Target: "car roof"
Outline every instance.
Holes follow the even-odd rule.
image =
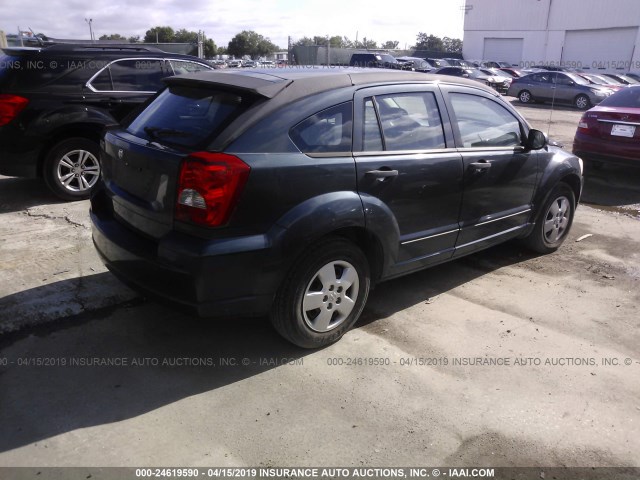
[[[358,86],[368,86],[403,83],[412,84],[419,83],[463,85],[496,96],[500,95],[492,89],[475,81],[456,77],[448,77],[417,72],[366,68],[305,66],[267,69],[220,70],[206,71],[165,78],[163,81],[170,86],[211,87],[222,87],[259,96],[270,100],[257,105],[242,117],[242,125],[228,129],[216,138],[215,147],[222,147],[235,139],[251,126],[261,119],[289,104],[307,97],[329,91]]]
[[[178,84],[198,86],[225,86],[244,91],[267,98],[273,98],[286,89],[291,92],[286,97],[287,102],[300,98],[333,89],[372,84],[396,83],[401,82],[436,82],[455,83],[478,88],[478,83],[468,79],[444,80],[442,76],[431,75],[423,73],[393,70],[359,68],[325,67],[311,66],[307,67],[300,66],[291,68],[278,68],[271,71],[249,69],[240,71],[206,71],[165,78],[164,82],[170,85]],[[479,87],[493,94],[491,88]]]

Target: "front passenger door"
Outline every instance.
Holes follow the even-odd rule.
[[[536,183],[538,167],[538,153],[524,148],[524,139],[527,132],[524,125],[516,115],[489,94],[478,94],[442,86],[449,91],[446,95],[452,116],[453,128],[459,151],[462,155],[464,167],[464,181],[462,207],[460,217],[460,231],[454,256],[463,255],[518,235],[527,224],[531,215],[531,203]]]

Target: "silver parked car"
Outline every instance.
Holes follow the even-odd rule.
[[[522,103],[541,102],[554,102],[571,104],[580,109],[585,110],[599,103],[614,92],[609,88],[603,86],[591,84],[585,79],[574,73],[565,72],[541,71],[518,78],[514,78],[508,90],[507,95],[517,97]]]

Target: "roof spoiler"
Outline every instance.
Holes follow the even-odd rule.
[[[267,98],[272,98],[290,85],[294,80],[279,77],[275,75],[251,72],[235,73],[218,72],[210,71],[169,77],[162,80],[169,86],[178,85],[207,87],[216,86],[220,86],[249,93]]]

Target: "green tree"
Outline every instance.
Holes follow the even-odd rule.
[[[362,41],[359,41],[355,42],[355,48],[370,49],[374,49],[378,48],[377,43],[376,41],[363,37]]]
[[[140,42],[140,36],[138,35],[134,36],[132,36],[128,38],[128,42],[131,43],[136,43]]]
[[[213,57],[219,53],[219,50],[215,43],[212,39],[207,38],[204,43],[204,52],[205,58],[209,58]]]
[[[354,42],[349,39],[348,37],[344,36],[333,36],[331,37],[330,38],[330,46],[333,48],[354,48]]]
[[[183,28],[175,32],[173,38],[172,42],[183,43],[191,43],[196,44],[198,41],[198,33],[194,31],[189,31]]]
[[[271,42],[269,38],[263,36],[254,31],[247,31],[245,30],[235,35],[229,43],[227,49],[228,54],[240,57],[247,55],[254,57],[267,55],[278,50],[277,46]]]
[[[383,43],[381,48],[386,49],[397,49],[399,44],[399,41],[387,41]]]
[[[124,42],[127,42],[127,38],[119,34],[112,34],[110,35],[103,35],[99,37],[99,40],[116,40]]]
[[[463,44],[462,40],[445,37],[442,40],[444,51],[451,53],[458,54],[462,54],[462,48]]]
[[[312,38],[308,37],[305,36],[293,43],[292,44],[293,47],[298,46],[310,46],[314,45],[314,41]]]
[[[156,41],[160,43],[169,43],[174,42],[174,38],[175,34],[173,29],[168,26],[157,26],[147,30],[144,39],[144,43],[156,43]]]
[[[417,36],[417,42],[413,49],[419,50],[444,51],[444,47],[442,39],[436,36],[432,35],[427,35],[426,33],[420,32]]]

